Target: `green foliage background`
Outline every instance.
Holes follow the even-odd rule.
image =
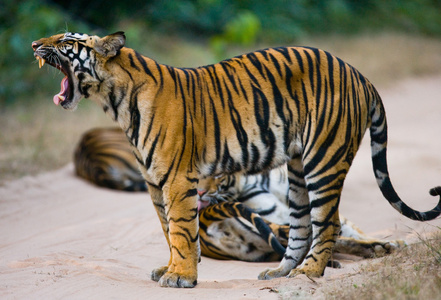
[[[296,40],[313,35],[340,34],[353,35],[362,32],[394,31],[441,37],[441,0],[308,0],[186,0],[180,1],[148,0],[119,1],[111,0],[75,0],[67,1],[1,0],[0,8],[0,107],[14,103],[35,100],[39,92],[46,90],[52,82],[35,67],[30,45],[33,40],[58,33],[68,31],[94,33],[103,35],[120,29],[128,34],[129,47],[140,49],[151,40],[151,36],[176,36],[190,40],[210,44],[213,57],[223,58],[226,48],[233,44],[251,45],[257,42],[267,44],[293,44]]]

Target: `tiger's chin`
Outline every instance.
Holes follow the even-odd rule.
[[[65,100],[61,102],[61,107],[64,109],[71,111],[75,111],[77,108],[80,101],[82,97],[81,96],[76,98],[79,98],[77,99],[65,99]]]

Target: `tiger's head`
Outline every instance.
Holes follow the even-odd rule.
[[[88,98],[90,96],[99,93],[100,84],[105,80],[108,73],[105,72],[106,62],[117,55],[125,43],[125,36],[123,32],[118,32],[102,38],[79,33],[72,33],[60,34],[45,38],[32,42],[32,47],[34,51],[34,55],[39,62],[40,69],[46,63],[60,70],[65,76],[61,82],[61,90],[58,94],[54,96],[53,100],[56,105],[61,104],[62,107],[69,110],[75,110],[82,97]]]
[[[210,177],[202,179],[199,182],[197,192],[198,190],[198,206],[199,210],[204,207],[222,202],[229,201],[235,201],[238,197],[240,193],[239,188],[237,184],[239,175],[232,175],[217,177]]]

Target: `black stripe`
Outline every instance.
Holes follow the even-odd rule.
[[[173,168],[175,163],[176,155],[175,156],[172,161],[167,171],[164,175],[162,179],[160,181],[158,185],[159,188],[162,189],[164,185],[167,181]]]
[[[287,61],[290,65],[292,63],[292,59],[291,58],[289,49],[285,47],[277,47],[279,48],[275,48],[274,50],[281,54]],[[294,48],[293,50],[295,54],[297,52]],[[297,54],[298,56],[298,53]],[[303,73],[303,70],[302,71]]]
[[[270,56],[271,61],[278,73],[280,77],[283,77],[282,70],[278,60],[272,53],[269,53],[269,58]]]
[[[215,147],[216,159],[216,163],[219,161],[220,157],[221,148],[220,133],[220,127],[219,120],[217,115],[216,108],[212,99],[210,95],[210,100],[212,111],[213,120],[214,130]]]
[[[302,58],[298,50],[293,48],[292,51],[293,51],[297,61],[298,65],[299,66],[302,73],[306,72],[304,70],[304,63]]]
[[[133,80],[133,78],[131,72],[123,67],[123,66],[120,65],[121,69],[126,72],[126,73],[130,78],[132,82]]]
[[[225,108],[224,96],[223,92],[219,78],[215,72],[214,77],[214,79],[216,83],[215,85],[217,93],[221,102],[222,106],[222,108]],[[215,69],[214,71],[216,71]]]
[[[177,76],[175,69],[169,66],[166,66],[167,70],[168,71],[170,76],[171,76],[172,80],[175,85],[175,94],[177,94],[176,75]]]
[[[226,89],[228,93],[228,98],[230,117],[236,132],[236,136],[242,151],[242,166],[247,166],[248,164],[249,157],[248,150],[248,137],[246,132],[242,125],[241,118],[240,114],[239,113],[234,106],[234,103],[231,95],[228,88],[226,86]]]
[[[307,210],[299,211],[292,212],[288,215],[291,217],[294,217],[296,219],[300,219],[304,217],[305,216],[310,214],[310,210],[309,209],[305,209]]]
[[[118,105],[117,103],[114,88],[114,86],[112,86],[108,96],[111,107],[113,111],[114,116],[113,118],[116,122],[118,119],[118,107],[120,103]]]
[[[138,71],[140,71],[139,67],[134,63],[132,54],[130,52],[128,55],[130,62],[131,67],[137,70]],[[139,61],[139,58],[138,59]]]
[[[252,175],[254,173],[258,173],[262,170],[259,169],[258,163],[260,159],[260,155],[259,151],[257,147],[253,142],[251,145],[251,170],[249,171]]]
[[[270,208],[271,209],[261,210],[257,211],[258,214],[262,216],[266,216],[271,214],[275,212],[276,211],[276,207],[275,205]]]
[[[198,216],[198,212],[197,208],[193,208],[195,209],[190,209],[190,212],[194,212],[193,213],[189,218],[181,217],[176,219],[172,217],[170,217],[170,221],[178,223],[178,222],[182,222],[187,223],[194,221]],[[184,228],[181,229],[185,230]]]
[[[137,146],[138,144],[139,132],[141,117],[138,107],[138,93],[136,92],[130,103],[129,109],[130,111],[130,116],[131,124],[129,128],[132,130],[130,139],[133,145]]]
[[[222,166],[222,170],[223,170],[227,173],[233,173],[239,171],[241,168],[240,164],[234,161],[230,154],[228,144],[226,140],[224,142],[224,152],[222,156],[222,160],[221,162]]]
[[[233,76],[234,73],[230,71],[233,67],[232,67],[225,62],[220,64],[224,71],[229,81],[232,85],[236,93],[239,94],[239,91],[236,83],[236,79],[235,76]]]
[[[320,207],[324,205],[333,201],[334,200],[338,199],[339,196],[336,194],[332,194],[324,197],[321,197],[317,199],[311,201],[310,206],[311,204],[311,208],[315,208]]]
[[[155,60],[155,65],[156,65],[159,76],[160,82],[158,85],[158,92],[162,91],[164,84],[164,77],[160,66]]]
[[[267,194],[268,192],[264,190],[260,190],[259,188],[259,190],[251,192],[245,193],[244,194],[239,196],[237,199],[238,202],[245,202],[252,198],[257,196],[261,194]],[[259,213],[260,215],[260,212]]]
[[[152,77],[153,81],[154,80],[156,84],[157,82],[157,81],[155,77],[153,75],[149,69],[145,60],[142,55],[135,51],[135,55],[138,60],[141,64],[143,68],[145,73],[151,77]]]
[[[175,250],[176,250],[176,251],[182,259],[186,259],[186,257],[182,255],[182,254],[177,247],[173,246],[171,248]]]
[[[162,127],[159,131],[150,147],[149,152],[147,156],[145,161],[145,165],[146,169],[149,169],[153,160],[153,155],[154,155],[158,140],[161,135]]]
[[[274,157],[275,147],[276,145],[275,140],[275,136],[269,125],[270,113],[269,105],[268,100],[263,92],[259,89],[253,86],[254,111],[256,122],[260,129],[260,137],[262,141],[266,147],[267,151],[264,161],[260,167],[264,169],[268,168],[271,164]]]
[[[243,67],[245,71],[246,71],[248,76],[252,81],[256,87],[260,89],[260,84],[259,82],[253,74],[245,64],[243,64]]]
[[[265,75],[263,71],[263,66],[260,59],[257,57],[256,52],[254,52],[246,55],[246,56],[253,65],[259,72],[262,77],[265,78]]]
[[[291,186],[294,186],[302,189],[306,187],[302,176],[302,181],[298,181],[293,178],[288,178],[289,184],[291,189]]]
[[[189,189],[185,195],[185,198],[190,197],[192,197],[197,196],[198,192],[197,194],[197,189],[195,188],[193,189]],[[181,201],[185,199],[184,198],[182,199],[181,200]]]

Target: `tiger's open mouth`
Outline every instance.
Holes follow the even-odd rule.
[[[61,71],[65,76],[61,82],[61,88],[60,92],[53,97],[53,102],[57,105],[61,104],[64,108],[72,100],[73,96],[73,90],[72,88],[73,84],[67,68],[63,67],[62,63],[58,62],[58,64],[53,57],[53,55],[40,55],[37,50],[34,55],[38,61],[40,68],[46,63]]]

